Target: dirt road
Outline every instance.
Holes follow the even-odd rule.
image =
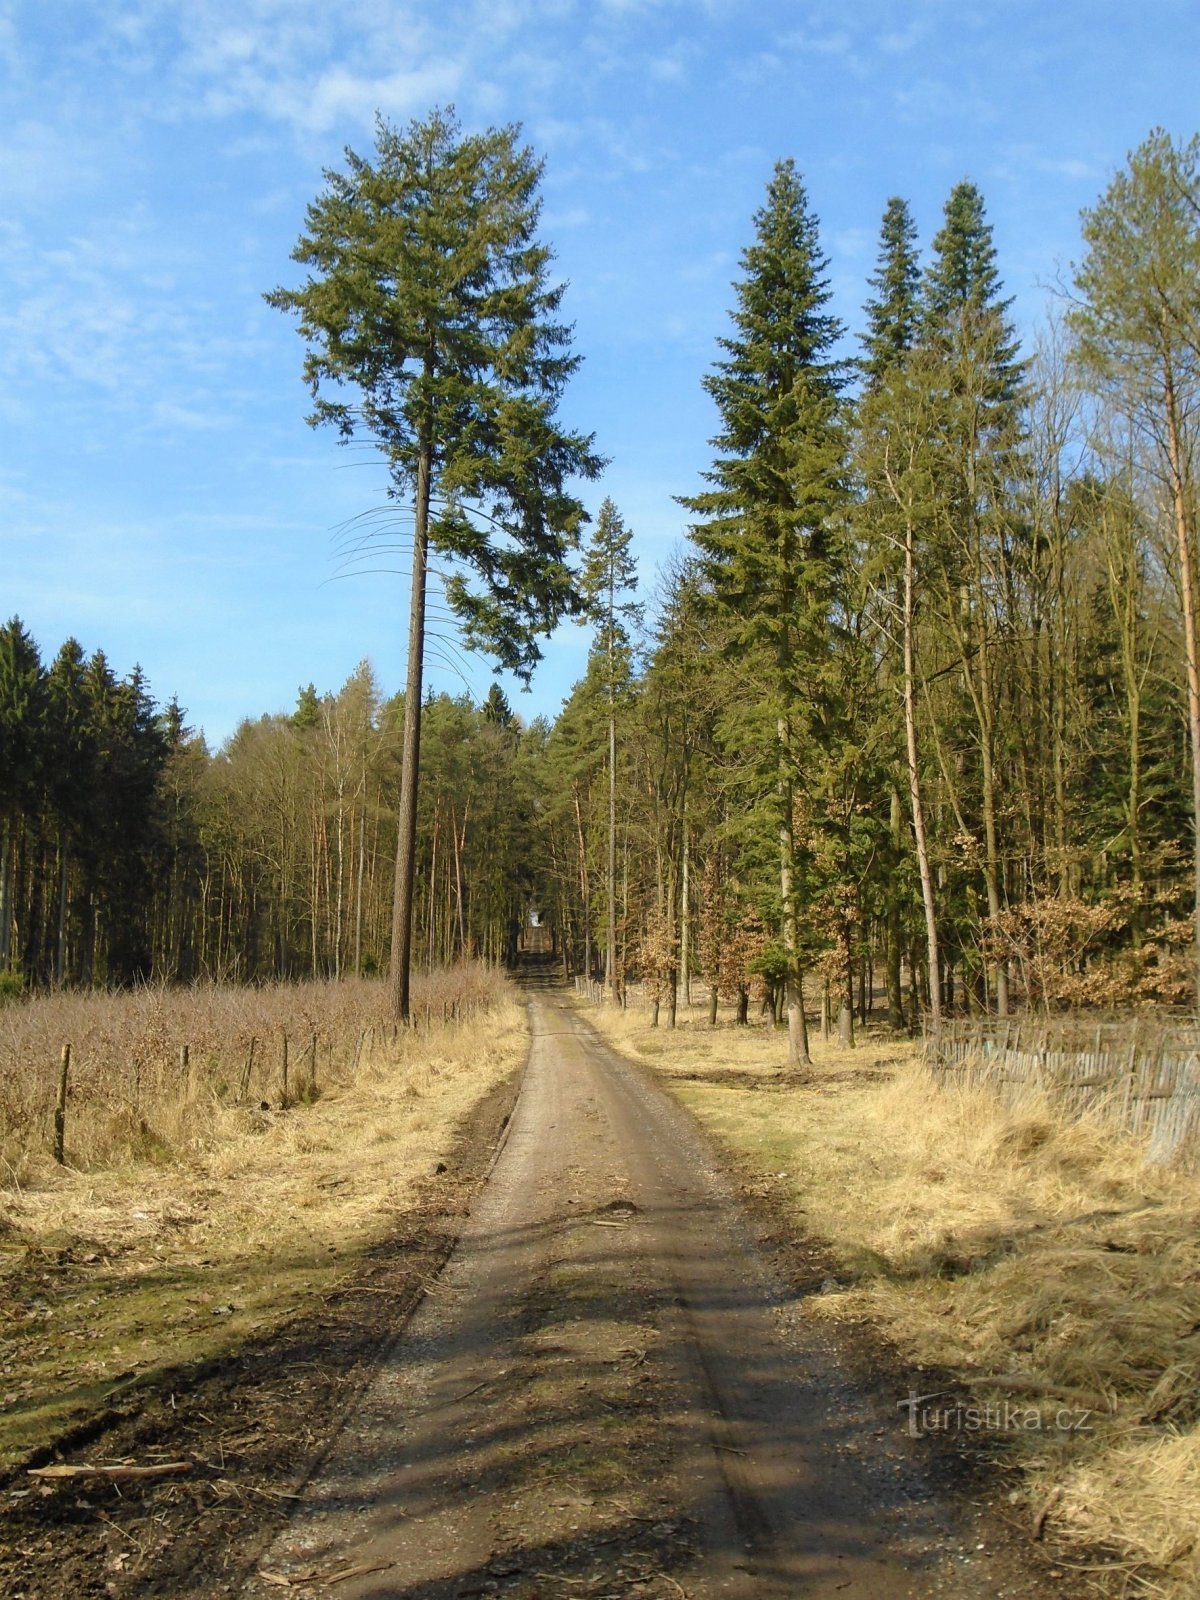
[[[548,988],[531,991],[532,1058],[507,1138],[452,1259],[404,1334],[387,1353],[372,1384],[245,1593],[335,1593],[343,1600],[502,1594],[521,1597],[596,1596],[985,1596],[1020,1592],[925,1485],[898,1413],[872,1409],[847,1381],[799,1302],[774,1279],[730,1190],[687,1117],[638,1070],[614,1055],[570,1005]]]

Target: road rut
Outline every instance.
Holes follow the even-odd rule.
[[[382,1357],[378,1374],[247,1587],[247,1594],[335,1592],[343,1600],[507,1594],[525,1600],[572,1595],[665,1597],[997,1595],[999,1588],[963,1557],[962,1532],[906,1456],[900,1414],[886,1423],[860,1406],[821,1333],[770,1269],[717,1164],[690,1120],[641,1070],[617,1056],[550,986],[530,991],[531,1052],[523,1088],[494,1168],[452,1257],[405,1331]]]

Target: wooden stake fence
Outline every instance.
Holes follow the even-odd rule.
[[[936,1046],[930,1045],[932,1070],[941,1082],[986,1087],[1012,1107],[1041,1098],[1064,1116],[1094,1115],[1127,1133],[1147,1138],[1147,1160],[1200,1167],[1200,1028],[1188,1025],[1154,1027],[1147,1023],[1017,1022],[989,1020],[947,1022]]]
[[[62,1045],[59,1059],[50,1148],[54,1161],[64,1165],[68,1098],[74,1046],[69,1042]],[[365,1026],[345,1040],[353,1039],[349,1076],[356,1077],[361,1067],[389,1042],[394,1048],[399,1042],[401,1030],[397,1022]],[[238,1078],[237,1102],[244,1103],[249,1095],[256,1063],[263,1062],[264,1090],[269,1094],[270,1063],[262,1056],[269,1043],[251,1035]],[[178,1066],[178,1083],[183,1094],[191,1097],[204,1070],[203,1057],[193,1061],[189,1044],[172,1047],[172,1055]],[[279,1059],[281,1109],[290,1109],[295,1077],[287,1031],[281,1028]],[[299,1059],[302,1066],[307,1065],[307,1083],[300,1083],[300,1095],[315,1098],[318,1082],[320,1035],[310,1030],[308,1042]],[[477,1002],[442,1001],[442,1026],[474,1020],[482,1008]],[[142,1056],[133,1056],[127,1103],[140,1115],[143,1068]],[[327,1036],[327,1070],[334,1079],[339,1039]],[[429,1024],[429,1010],[426,1006],[426,1028]]]

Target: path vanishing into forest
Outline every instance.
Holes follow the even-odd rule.
[[[335,1593],[343,1600],[506,1594],[526,1600],[564,1596],[891,1596],[1025,1594],[1020,1578],[975,1552],[972,1533],[928,1484],[899,1410],[868,1401],[839,1367],[826,1334],[804,1317],[801,1299],[778,1281],[731,1186],[688,1118],[644,1073],[611,1051],[559,990],[536,977],[528,985],[532,1048],[524,1084],[500,1152],[451,1259],[377,1373],[246,1588],[246,1595]]]

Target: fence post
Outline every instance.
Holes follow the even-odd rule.
[[[57,1096],[54,1118],[54,1136],[53,1153],[55,1161],[61,1165],[65,1164],[65,1128],[68,1081],[71,1058],[71,1046],[69,1042],[62,1045]]]
[[[281,1109],[288,1110],[288,1040],[285,1030],[282,1034],[281,1066],[282,1076],[282,1090]]]
[[[243,1071],[239,1094],[239,1101],[245,1100],[247,1094],[253,1066],[256,1043],[255,1037],[251,1036],[246,1064]]]

